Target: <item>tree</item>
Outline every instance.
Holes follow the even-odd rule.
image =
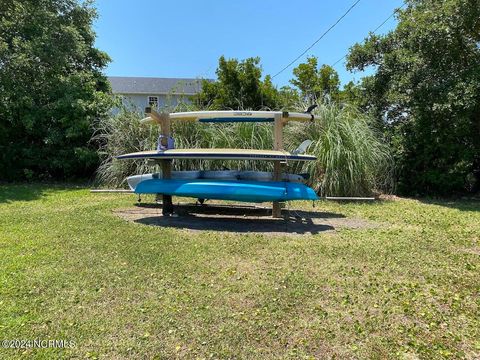
[[[273,109],[278,107],[278,92],[271,82],[271,78],[268,74],[263,81],[261,80],[262,74],[262,70],[259,65],[260,61],[259,57],[254,58],[250,58],[240,61],[236,59],[226,59],[222,56],[219,60],[219,64],[216,72],[218,80],[214,82],[210,82],[205,79],[202,83],[202,91],[196,96],[196,100],[201,107],[207,107],[215,109],[255,109],[268,108]]]
[[[109,61],[109,57],[94,47],[95,34],[92,30],[92,22],[96,15],[89,2],[78,2],[74,0],[3,0],[0,4],[0,179],[19,179],[27,177],[46,178],[84,177],[92,174],[98,163],[95,147],[88,144],[92,134],[92,124],[96,119],[105,115],[110,105],[109,84],[101,71]]]
[[[338,100],[340,92],[339,89],[340,82],[338,74],[331,66],[325,64],[318,68],[318,59],[315,57],[308,57],[307,62],[301,64],[293,70],[295,78],[289,81],[290,83],[299,89],[304,99],[309,102],[317,102],[317,100],[322,100],[327,97],[333,100]]]
[[[278,93],[279,103],[280,104],[282,109],[289,110],[295,109],[298,108],[299,104],[301,104],[301,97],[297,89],[293,88],[289,86],[284,86],[280,88]]]
[[[364,100],[362,96],[362,89],[361,84],[356,83],[350,80],[343,88],[340,92],[339,97],[340,102],[355,105],[361,108],[365,108],[365,104]]]
[[[480,181],[480,7],[477,0],[407,0],[405,10],[399,11],[399,23],[396,29],[384,36],[370,35],[364,42],[353,46],[348,57],[347,68],[362,70],[373,65],[376,69],[375,74],[362,80],[363,95],[370,109],[385,120],[385,125],[396,146],[397,159],[400,166],[399,189],[409,193],[448,193],[479,189]]]

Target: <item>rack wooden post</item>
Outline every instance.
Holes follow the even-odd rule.
[[[145,111],[152,119],[160,125],[161,130],[161,134],[164,136],[161,140],[163,146],[167,147],[168,143],[168,138],[170,135],[171,126],[170,125],[170,118],[168,113],[159,113],[153,109],[147,107]],[[172,196],[168,195],[157,194],[157,201],[159,196],[162,196],[162,215],[169,215],[173,213],[173,209]],[[172,168],[171,160],[160,160],[160,164],[162,169],[162,179],[171,179],[171,166]]]
[[[283,151],[283,119],[282,114],[275,114],[274,119],[274,136],[273,140],[274,144],[274,150]],[[274,161],[274,165],[273,180],[276,181],[281,181],[282,175],[282,165],[281,161]],[[277,218],[281,218],[281,212],[282,204],[279,202],[273,202],[272,211],[272,217]]]

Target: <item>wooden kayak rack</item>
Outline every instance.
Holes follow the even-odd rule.
[[[163,135],[160,140],[163,146],[167,147],[167,141],[171,134],[171,119],[169,113],[158,112],[150,107],[146,107],[145,112],[150,122],[158,124],[160,127],[161,135]],[[275,112],[273,121],[274,125],[273,136],[273,150],[283,151],[283,128],[287,121],[296,119],[289,118],[289,112]],[[157,194],[157,201],[162,196],[163,210],[163,214],[168,215],[173,213],[172,195],[167,195]],[[285,162],[280,160],[274,160],[273,181],[281,181]],[[159,159],[164,179],[171,179],[172,165],[171,160]],[[281,210],[284,205],[282,202],[275,201],[272,205],[272,215],[275,219],[281,217]],[[309,114],[307,115],[308,120],[314,120],[314,116]]]

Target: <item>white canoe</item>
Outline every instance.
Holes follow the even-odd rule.
[[[243,171],[239,173],[238,179],[243,180],[266,181],[273,181],[274,176],[272,172],[252,171]],[[281,181],[296,182],[304,182],[305,178],[302,176],[297,174],[293,174],[283,173]]]
[[[129,186],[131,190],[135,190],[136,186],[141,182],[145,180],[154,179],[162,179],[162,173],[154,173],[152,174],[147,174],[135,175],[131,176],[126,179]],[[190,180],[197,179],[201,178],[201,171],[172,171],[172,178],[177,179],[186,180]]]
[[[237,170],[221,170],[219,171],[202,171],[201,176],[201,178],[205,179],[226,180],[238,180],[240,172]]]

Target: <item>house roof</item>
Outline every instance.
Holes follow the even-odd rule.
[[[112,76],[107,78],[111,85],[113,93],[120,94],[174,94],[193,95],[198,93],[201,89],[201,79],[177,78],[164,78],[142,77],[126,77]]]

